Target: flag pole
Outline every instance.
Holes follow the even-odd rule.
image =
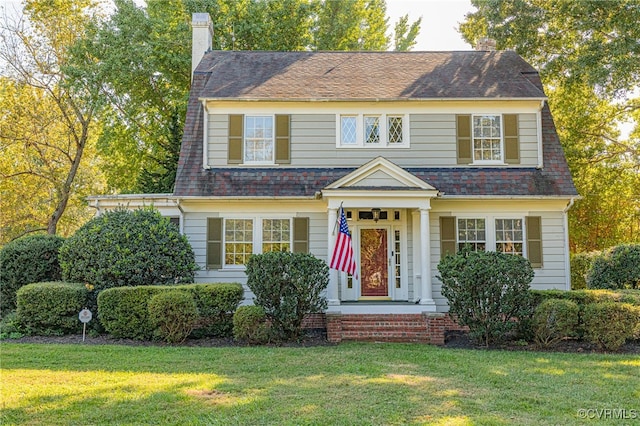
[[[340,211],[342,210],[343,206],[343,202],[342,200],[340,206],[338,210],[338,214],[336,216],[336,220],[334,224],[334,229],[333,227],[332,235],[335,235],[336,229],[338,225],[340,217]]]

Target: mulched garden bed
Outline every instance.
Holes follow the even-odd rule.
[[[624,345],[616,352],[607,352],[597,347],[597,345],[588,342],[572,339],[564,340],[549,348],[541,348],[534,344],[520,341],[512,341],[487,347],[477,344],[470,340],[467,333],[459,332],[447,332],[445,338],[445,343],[444,347],[458,349],[498,350],[521,351],[548,352],[583,353],[605,353],[628,354],[640,354],[640,341],[629,342]]]
[[[93,336],[86,336],[84,343],[81,334],[77,335],[57,336],[27,336],[17,339],[5,340],[5,342],[18,343],[107,345],[186,347],[235,347],[252,346],[243,342],[238,342],[230,338],[189,339],[180,344],[170,344],[159,341],[144,341],[129,339],[121,339],[113,338],[107,335]],[[573,340],[565,340],[551,348],[540,348],[534,344],[518,341],[514,341],[488,347],[476,344],[470,340],[467,333],[461,332],[447,332],[444,348],[453,349],[498,350],[579,353],[609,353],[600,349],[595,345],[588,342]],[[298,341],[271,344],[267,346],[297,347],[332,346],[336,344],[326,341],[326,330],[310,330]],[[620,354],[640,354],[640,341],[626,343],[620,350],[613,353]]]

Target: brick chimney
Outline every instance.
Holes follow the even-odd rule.
[[[192,71],[191,75],[193,79],[193,72],[202,59],[205,53],[206,52],[212,49],[213,30],[212,22],[209,13],[193,13],[192,18]]]
[[[495,51],[496,49],[496,40],[486,37],[482,37],[477,41],[476,48],[477,51]]]

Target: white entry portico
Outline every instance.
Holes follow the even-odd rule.
[[[431,208],[431,200],[439,194],[437,189],[398,166],[380,156],[323,189],[322,194],[328,205],[328,259],[331,258],[335,243],[337,215],[340,207],[349,213],[349,226],[359,273],[357,278],[332,269],[327,292],[329,311],[352,312],[371,312],[372,306],[364,304],[371,301],[416,302],[414,310],[421,312],[436,312],[436,306],[433,299],[430,261],[430,245],[429,212]],[[413,230],[413,249],[410,254],[406,244],[409,224]],[[393,311],[393,304],[375,303],[375,311]],[[410,280],[413,286],[413,297],[409,301],[407,287]],[[412,259],[412,281],[407,278],[410,255]],[[373,218],[373,209],[383,213],[382,217]],[[383,263],[377,270],[370,265],[376,262]],[[372,270],[375,275],[372,279],[366,275]],[[370,287],[380,285],[378,292]],[[364,303],[344,303],[355,301]]]

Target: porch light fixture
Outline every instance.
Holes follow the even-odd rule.
[[[379,208],[372,208],[371,212],[372,212],[374,222],[378,222],[380,218],[381,209]]]

